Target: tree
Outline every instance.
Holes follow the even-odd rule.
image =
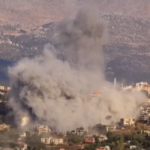
[[[25,141],[26,143],[31,145],[35,145],[39,143],[41,143],[41,138],[38,134],[34,134],[30,136],[27,136],[25,139]]]
[[[107,132],[107,137],[110,142],[114,141],[115,135],[111,132]]]
[[[41,143],[39,143],[32,149],[35,150],[45,150],[46,148],[45,144]]]
[[[125,138],[121,137],[119,143],[117,147],[117,150],[123,150],[124,148],[124,139]]]
[[[124,136],[124,140],[127,141],[131,141],[132,139],[132,135],[130,134],[125,134]]]

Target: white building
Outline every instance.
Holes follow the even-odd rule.
[[[122,127],[126,126],[130,126],[135,125],[135,119],[127,118],[121,118],[120,121],[121,126],[124,126]]]
[[[20,135],[21,138],[25,138],[27,136],[26,132],[24,132],[21,134]]]
[[[38,126],[37,129],[39,134],[44,132],[47,133],[51,132],[51,129],[47,126],[45,126],[41,125],[43,126]]]
[[[64,143],[63,138],[56,138],[51,137],[47,138],[41,138],[41,142],[47,144],[52,144],[56,145],[63,144]]]
[[[131,144],[130,149],[136,149],[138,147],[136,145],[132,145]]]

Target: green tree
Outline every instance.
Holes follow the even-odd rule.
[[[123,150],[124,148],[124,140],[123,135],[120,139],[119,144],[118,142],[117,150]]]
[[[35,150],[45,150],[46,148],[45,144],[41,143],[39,143],[32,149]]]
[[[107,132],[107,137],[109,140],[110,141],[114,141],[115,135],[111,132]]]

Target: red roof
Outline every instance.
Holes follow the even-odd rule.
[[[94,143],[95,142],[95,138],[91,137],[85,139],[85,143]]]
[[[97,95],[101,93],[98,91],[97,91],[92,94],[97,94]]]

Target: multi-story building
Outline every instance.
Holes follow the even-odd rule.
[[[93,143],[95,143],[95,138],[93,137],[87,137],[84,142],[88,144]]]
[[[51,137],[47,138],[41,138],[41,142],[47,144],[52,144],[57,145],[65,143],[64,142],[63,138],[58,138]]]
[[[81,135],[82,137],[83,134],[88,132],[88,130],[86,130],[83,128],[77,128],[76,130],[72,130],[71,132],[72,134]]]
[[[99,138],[99,142],[100,142],[104,141],[108,139],[106,135],[100,135]]]
[[[136,120],[127,118],[124,118],[120,119],[120,125],[124,127],[125,126],[131,126],[135,125],[135,121]]]
[[[45,126],[41,125],[43,126],[38,126],[37,129],[39,134],[45,132],[46,133],[51,132],[51,129],[47,126]]]
[[[106,128],[107,132],[110,131],[112,131],[116,129],[117,128],[116,125],[107,125]]]

